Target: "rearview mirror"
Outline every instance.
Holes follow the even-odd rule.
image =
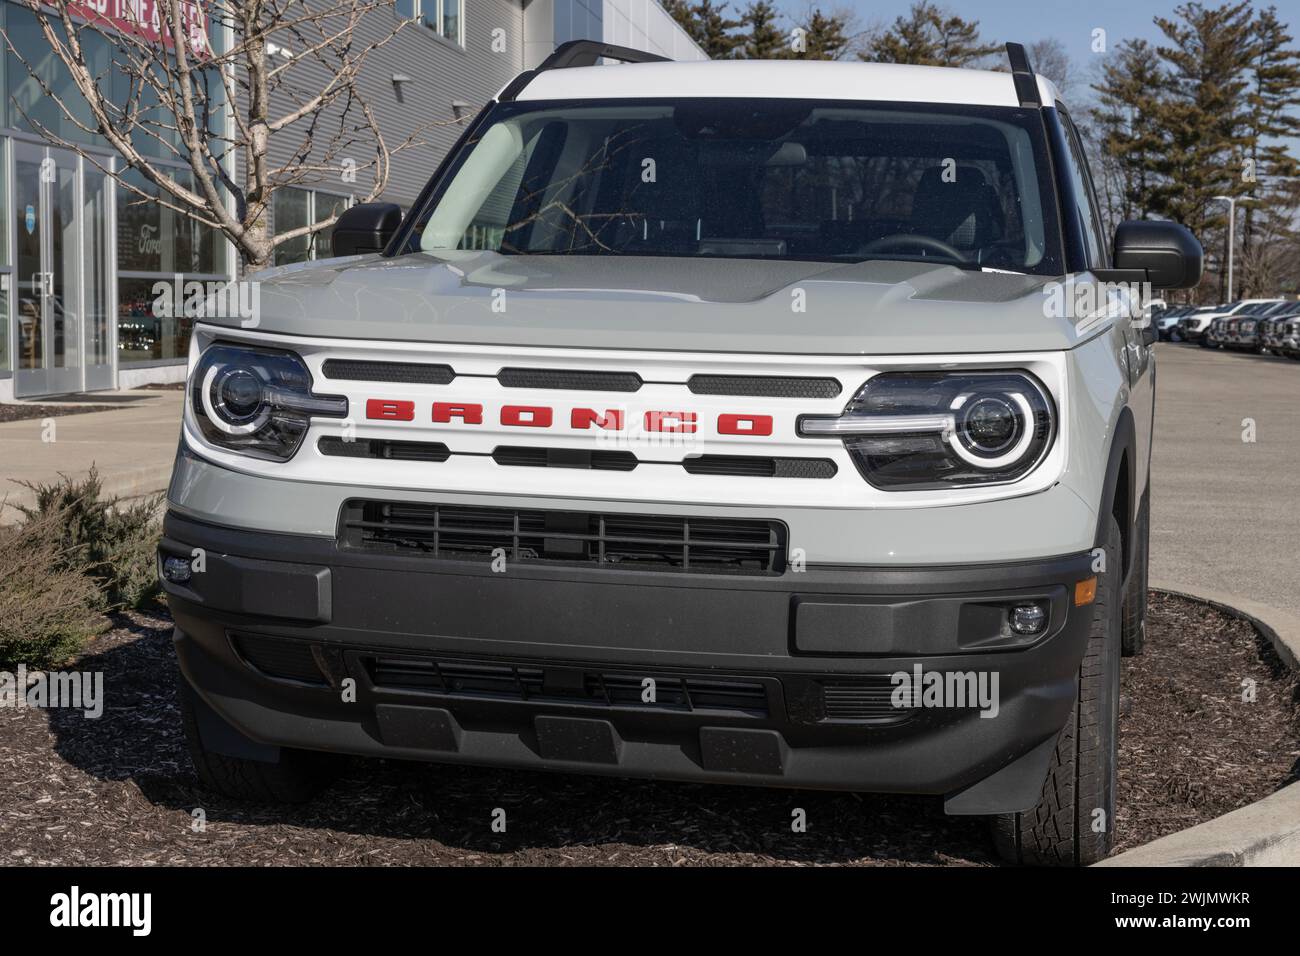
[[[1201,279],[1203,264],[1203,250],[1197,239],[1186,227],[1171,221],[1124,221],[1116,230],[1114,241],[1114,266],[1116,270],[1139,270],[1145,272],[1149,283],[1154,289],[1178,289],[1195,287]]]
[[[342,213],[335,225],[332,237],[332,251],[334,256],[347,256],[368,253],[382,252],[398,229],[401,221],[401,207],[391,203],[367,203],[353,206]]]

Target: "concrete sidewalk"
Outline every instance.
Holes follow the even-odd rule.
[[[169,480],[178,439],[183,398],[182,391],[138,390],[39,402],[43,404],[81,405],[105,402],[105,411],[52,417],[54,441],[47,440],[41,418],[0,423],[0,502],[31,504],[33,495],[16,481],[51,483],[61,475],[80,476],[96,465],[106,494],[130,498],[164,490]],[[0,507],[0,523],[14,522],[19,515],[13,507]]]

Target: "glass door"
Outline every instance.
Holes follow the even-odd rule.
[[[86,161],[83,165],[83,197],[81,223],[85,247],[83,308],[85,332],[83,347],[85,369],[84,388],[89,391],[115,388],[112,344],[113,318],[111,277],[112,254],[110,244],[112,233],[111,203],[113,195],[109,176]]]
[[[15,268],[16,304],[16,350],[14,365],[15,394],[22,397],[73,392],[83,389],[84,333],[81,317],[81,271],[82,259],[79,160],[75,154],[28,143],[14,142],[13,213],[16,219]]]

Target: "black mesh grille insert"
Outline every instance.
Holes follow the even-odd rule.
[[[889,675],[875,675],[867,677],[821,682],[825,720],[860,720],[886,722],[901,722],[915,715],[915,709],[894,707],[891,697],[895,687]]]
[[[249,635],[232,635],[231,640],[241,657],[259,671],[268,676],[324,685],[326,682],[312,652],[310,644]]]
[[[776,458],[755,456],[703,455],[686,459],[682,464],[688,473],[699,475],[726,475],[750,477],[821,479],[832,479],[837,473],[837,465],[830,459]]]
[[[600,470],[632,471],[637,467],[638,460],[633,452],[625,451],[572,449],[519,446],[501,446],[494,450],[492,457],[497,464],[508,466],[552,467]]]
[[[443,696],[545,703],[579,703],[614,708],[674,710],[683,712],[722,711],[767,717],[769,708],[767,692],[762,682],[710,677],[657,674],[618,674],[578,668],[550,668],[529,664],[488,663],[392,655],[376,655],[361,658],[373,684],[381,689],[420,690]]]
[[[451,454],[446,444],[431,442],[418,442],[375,439],[357,439],[349,442],[334,436],[325,436],[318,441],[318,448],[321,454],[330,456],[430,462],[443,462],[448,460]]]
[[[779,398],[835,398],[842,390],[842,384],[834,378],[758,376],[695,375],[688,380],[689,391],[697,394]]]
[[[643,383],[641,377],[635,373],[574,370],[556,370],[517,368],[502,368],[497,377],[500,384],[507,387],[523,387],[574,390],[589,390],[619,392],[637,392]]]
[[[498,548],[514,561],[589,563],[625,570],[681,571],[698,573],[779,574],[785,569],[787,532],[783,523],[756,519],[730,519],[643,515],[615,515],[523,509],[491,508],[352,500],[344,504],[340,522],[341,542],[346,547],[398,553],[417,553],[447,560],[490,561]]]
[[[395,383],[432,384],[448,384],[454,380],[455,372],[450,366],[439,364],[330,359],[323,363],[323,374],[330,379]]]

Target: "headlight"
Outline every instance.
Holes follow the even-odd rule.
[[[189,400],[195,423],[206,442],[264,460],[286,461],[296,453],[313,417],[345,418],[348,412],[347,397],[313,395],[311,375],[302,359],[291,352],[217,343],[203,352],[189,382]]]
[[[839,417],[800,416],[798,433],[804,437],[841,437],[862,476],[875,487],[894,490],[916,490],[1010,482],[1024,477],[1046,456],[1054,437],[1054,408],[1048,392],[1037,379],[1025,372],[901,372],[880,374],[867,382]]]

